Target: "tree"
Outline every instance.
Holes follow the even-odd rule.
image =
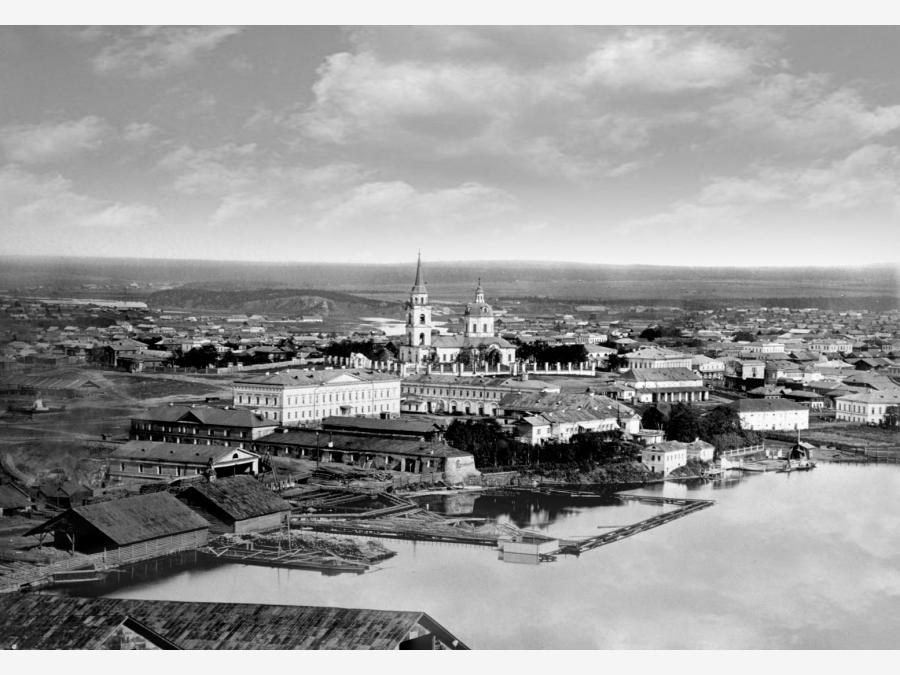
[[[641,423],[644,428],[659,430],[665,429],[665,424],[666,420],[665,416],[658,408],[654,406],[645,411],[642,416]]]
[[[209,367],[217,363],[219,356],[218,352],[215,346],[211,345],[204,345],[198,348],[193,348],[176,359],[176,365],[183,367],[202,369]]]
[[[648,327],[641,332],[639,336],[640,339],[644,339],[652,342],[653,341],[661,336],[661,332],[659,331],[657,327]]]
[[[669,420],[666,430],[666,436],[667,440],[674,440],[684,442],[691,442],[697,439],[700,434],[700,421],[697,413],[692,406],[680,402],[673,405],[669,416]]]
[[[701,421],[701,438],[710,442],[710,438],[718,435],[732,433],[741,434],[741,430],[740,417],[735,409],[727,405],[721,405],[714,408],[702,416]]]
[[[756,336],[748,331],[738,331],[733,337],[733,342],[753,342],[757,341]]]

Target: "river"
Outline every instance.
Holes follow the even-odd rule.
[[[362,575],[325,576],[320,573],[229,564],[178,571],[141,583],[126,583],[106,593],[112,597],[154,599],[323,605],[425,611],[473,648],[734,649],[899,648],[900,640],[900,465],[844,465],[822,463],[812,472],[753,474],[728,483],[664,484],[640,489],[647,494],[716,500],[715,506],[576,557],[560,556],[556,562],[533,565],[503,563],[495,550],[477,547],[386,541],[398,554],[379,569]],[[588,502],[553,496],[480,494],[450,500],[428,497],[429,508],[493,518],[560,537],[595,534],[607,526],[631,523],[668,508],[607,498]]]

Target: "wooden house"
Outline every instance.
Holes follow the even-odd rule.
[[[148,558],[197,547],[207,543],[210,524],[169,493],[160,492],[71,508],[29,531],[27,535],[53,534],[55,546],[63,549],[88,554],[118,550],[117,559],[124,560]]]
[[[211,481],[199,481],[192,484],[178,494],[178,499],[189,506],[208,521],[212,532],[222,532],[241,533],[279,528],[290,515],[291,505],[270,490],[251,476],[235,476]]]

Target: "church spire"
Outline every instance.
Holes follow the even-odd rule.
[[[411,290],[412,293],[426,293],[427,291],[423,271],[422,273],[421,256],[421,251],[419,251],[418,255],[416,275],[414,284]]]

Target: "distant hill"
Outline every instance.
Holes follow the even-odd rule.
[[[438,302],[468,301],[480,276],[489,298],[539,298],[593,304],[645,303],[700,306],[709,301],[771,305],[790,298],[809,306],[889,308],[900,303],[900,276],[897,265],[828,268],[820,267],[686,267],[632,266],[550,262],[498,261],[429,262],[426,256],[424,270],[431,298]],[[415,274],[415,260],[403,264],[281,263],[169,260],[0,257],[0,287],[13,290],[42,285],[41,294],[51,289],[62,295],[82,284],[108,284],[107,295],[144,299],[155,305],[261,312],[314,313],[317,303],[333,312],[348,303],[362,303],[360,311],[371,312],[381,299],[396,307],[407,297]],[[146,284],[176,288],[151,294]],[[319,297],[336,304],[322,305]],[[186,291],[182,296],[165,294]],[[240,295],[250,291],[258,295]]]
[[[396,304],[333,291],[310,289],[273,289],[269,288],[246,290],[230,289],[226,290],[189,286],[157,292],[147,295],[148,306],[160,308],[172,308],[253,314],[294,316],[316,314],[324,317],[354,315],[361,313],[382,311],[386,309],[396,309]]]

